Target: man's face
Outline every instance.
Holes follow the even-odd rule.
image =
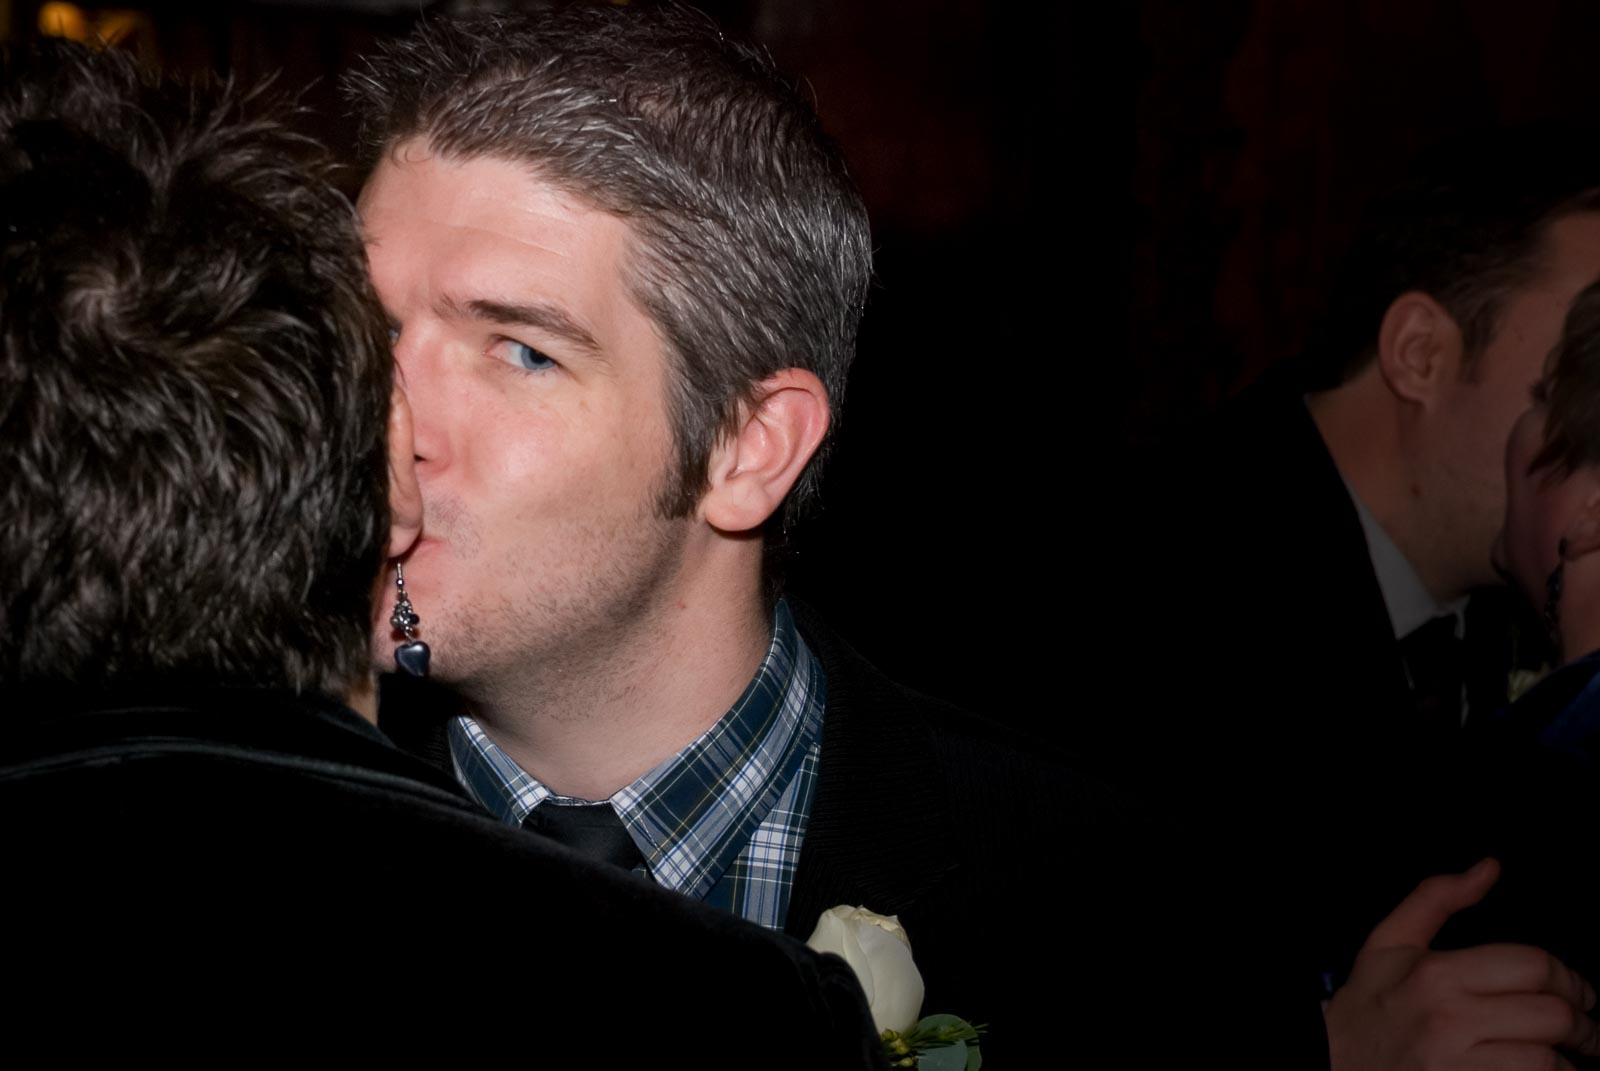
[[[463,683],[504,681],[536,659],[542,671],[558,671],[575,651],[592,651],[652,607],[681,564],[689,522],[659,519],[652,508],[669,474],[671,440],[665,402],[667,362],[653,325],[628,296],[622,270],[631,232],[625,223],[534,178],[525,166],[494,158],[446,160],[414,140],[386,156],[359,201],[374,282],[397,332],[395,354],[415,420],[418,473],[425,509],[423,536],[405,563],[406,582],[440,678]],[[394,644],[385,622],[378,627],[380,657]]]
[[[1543,374],[1544,361],[1559,340],[1566,313],[1577,293],[1600,277],[1600,213],[1581,213],[1559,219],[1547,230],[1538,275],[1503,301],[1494,335],[1481,355],[1473,377],[1451,384],[1451,395],[1442,409],[1447,423],[1439,443],[1440,464],[1452,499],[1459,504],[1450,529],[1461,542],[1461,558],[1481,564],[1479,574],[1468,578],[1473,585],[1494,582],[1486,552],[1500,528],[1506,501],[1506,445],[1513,425],[1528,406],[1529,392]]]

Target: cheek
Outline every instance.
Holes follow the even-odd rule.
[[[1535,477],[1526,475],[1527,465],[1531,462],[1539,447],[1542,425],[1529,417],[1525,399],[1512,405],[1501,405],[1480,414],[1473,432],[1481,443],[1486,456],[1492,457],[1497,477],[1507,495],[1513,494],[1519,484],[1524,492],[1534,490]],[[1520,392],[1523,399],[1527,396],[1525,389]]]
[[[1524,477],[1514,488],[1507,520],[1507,549],[1513,574],[1530,599],[1542,600],[1547,579],[1559,561],[1559,543],[1564,533],[1565,519],[1563,487],[1543,488],[1534,477]]]
[[[459,482],[462,492],[484,509],[494,509],[496,503],[511,503],[532,495],[555,475],[571,469],[576,462],[572,455],[573,428],[562,418],[560,408],[530,392],[519,393],[500,380],[511,378],[492,369],[477,369],[477,378],[451,399],[449,419],[453,422],[451,464],[443,467],[450,482]]]
[[[1532,538],[1522,525],[1520,516],[1508,516],[1503,539],[1504,566],[1524,596],[1537,607],[1543,597],[1543,577],[1548,574],[1541,571],[1538,553],[1536,549],[1537,540]]]
[[[1535,494],[1524,502],[1520,511],[1522,519],[1518,526],[1518,553],[1526,569],[1536,577],[1545,572],[1546,559],[1554,559],[1553,547],[1557,538],[1553,533],[1548,503],[1542,500],[1542,496]]]
[[[626,445],[627,429],[603,429],[598,422],[562,419],[558,414],[522,412],[510,425],[483,418],[470,429],[476,440],[470,472],[459,486],[463,502],[484,543],[519,556],[538,546],[544,555],[564,553],[558,545],[576,529],[613,523],[615,517],[635,517],[642,480]]]

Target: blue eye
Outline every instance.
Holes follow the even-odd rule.
[[[511,341],[511,351],[514,362],[520,366],[529,370],[537,370],[554,366],[554,362],[542,353],[527,345],[519,342]]]
[[[527,371],[542,371],[555,367],[555,362],[537,349],[513,339],[500,339],[490,347],[489,354],[495,358]]]

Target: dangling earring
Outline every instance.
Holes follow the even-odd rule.
[[[428,673],[430,654],[429,646],[416,638],[416,626],[420,620],[411,603],[405,588],[402,567],[398,561],[396,567],[397,600],[390,621],[392,627],[403,634],[407,642],[401,644],[395,648],[394,655],[397,666],[401,671],[416,677],[426,677]]]
[[[1559,606],[1562,594],[1566,546],[1566,541],[1563,537],[1558,544],[1558,563],[1547,578],[1546,585],[1547,596],[1543,609],[1543,620],[1553,638],[1559,636]]]

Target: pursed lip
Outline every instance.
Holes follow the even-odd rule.
[[[432,586],[431,582],[435,577],[442,554],[446,554],[444,541],[435,537],[423,537],[418,539],[399,561],[404,570],[407,586],[415,599],[418,588],[426,590]],[[394,573],[391,569],[391,582]]]
[[[414,558],[426,550],[443,544],[444,540],[436,536],[430,535],[421,535],[416,541],[402,560],[408,563]]]

